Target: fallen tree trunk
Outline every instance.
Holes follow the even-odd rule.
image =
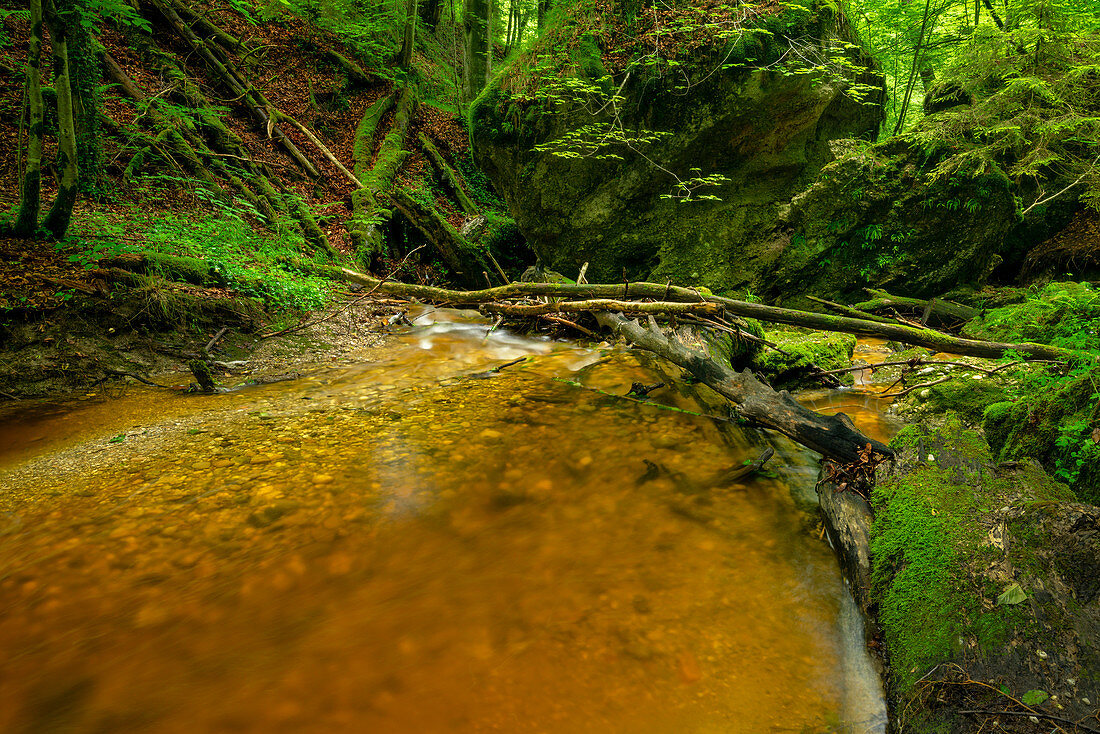
[[[738,373],[727,365],[664,335],[651,318],[649,329],[620,315],[598,312],[595,317],[604,326],[632,343],[684,368],[697,379],[737,405],[742,416],[781,433],[815,451],[844,464],[860,462],[861,454],[869,445],[873,452],[885,456],[893,456],[893,451],[883,444],[864,435],[844,413],[833,416],[823,416],[801,405],[785,391],[776,392],[761,382],[748,370]]]
[[[707,302],[698,303],[652,302],[633,302],[604,299],[540,304],[509,304],[493,303],[481,305],[480,311],[516,317],[561,313],[596,312],[620,312],[654,314],[665,314],[720,315],[723,309],[720,305]]]
[[[364,164],[369,161],[373,135],[382,116],[390,105],[389,98],[384,98],[371,107],[361,123],[357,136],[355,153],[357,177],[364,186],[352,193],[353,217],[349,231],[358,252],[368,258],[385,251],[383,229],[392,212],[378,206],[377,197],[391,186],[401,165],[409,154],[403,147],[407,133],[412,123],[418,104],[415,90],[409,85],[400,91],[391,129],[383,139],[373,166],[368,171]]]
[[[719,304],[733,315],[818,330],[833,331],[893,340],[942,352],[988,358],[999,358],[1012,351],[1028,358],[1057,361],[1079,360],[1084,353],[1037,343],[1003,343],[959,338],[933,330],[795,310],[715,296],[703,296],[697,290],[657,283],[589,284],[530,283],[518,282],[482,290],[466,291],[381,281],[369,275],[345,268],[303,265],[304,269],[311,269],[329,276],[378,288],[379,293],[455,305],[470,305],[526,296],[637,299],[643,298],[682,302],[710,302]]]
[[[433,164],[447,182],[455,196],[455,199],[465,213],[469,215],[475,215],[479,212],[477,206],[466,192],[459,176],[449,165],[427,135],[420,133],[418,137],[422,148],[427,154]]]
[[[894,296],[882,290],[868,288],[864,290],[873,298],[867,301],[852,305],[854,309],[862,311],[873,311],[883,308],[911,308],[921,310],[925,315],[925,322],[928,315],[936,315],[942,320],[949,320],[966,322],[980,315],[980,310],[967,306],[940,299],[922,299]]]

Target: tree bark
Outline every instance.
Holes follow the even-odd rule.
[[[69,226],[77,198],[79,173],[76,132],[67,45],[67,33],[53,0],[46,0],[45,13],[51,36],[51,46],[54,65],[54,84],[57,96],[58,116],[58,154],[59,188],[53,203],[42,224],[43,228],[55,239],[62,239]]]
[[[981,310],[940,299],[931,299],[927,300],[890,295],[886,291],[868,288],[864,290],[873,298],[864,302],[853,304],[853,308],[862,311],[872,311],[882,308],[896,307],[926,310],[942,319],[966,322],[980,315]]]
[[[418,18],[417,7],[417,0],[406,0],[406,18],[403,36],[403,42],[399,55],[398,66],[406,71],[410,71],[415,41],[416,23]]]
[[[482,283],[487,276],[482,274],[494,271],[491,265],[477,246],[467,240],[459,233],[432,207],[427,207],[411,197],[404,190],[398,189],[388,194],[388,197],[407,220],[417,228],[434,247],[444,263],[460,281],[474,287]]]
[[[16,237],[32,237],[37,230],[41,201],[41,169],[43,150],[44,104],[41,91],[41,55],[43,39],[43,17],[42,0],[30,0],[30,35],[29,39],[26,88],[28,119],[29,117],[26,169],[23,175],[20,205],[12,231]]]
[[[476,98],[486,83],[489,67],[490,40],[489,35],[489,20],[490,4],[489,0],[466,0],[463,22],[465,34],[465,46],[464,89],[467,102]]]

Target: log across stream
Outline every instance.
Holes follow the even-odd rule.
[[[0,446],[0,681],[0,731],[301,732],[651,732],[884,731],[884,709],[859,622],[830,549],[810,531],[792,496],[792,483],[813,483],[817,457],[779,436],[773,475],[713,487],[709,479],[760,455],[767,437],[706,416],[673,369],[640,352],[521,338],[450,312],[429,312],[381,360],[308,370],[303,379],[213,396],[178,396],[135,386],[115,401],[64,411],[6,416]],[[634,382],[672,384],[643,402],[621,399]],[[875,416],[847,406],[862,431],[874,431]],[[494,373],[491,368],[521,357],[527,360]]]

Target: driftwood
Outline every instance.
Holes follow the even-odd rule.
[[[777,392],[765,385],[748,370],[739,373],[702,351],[690,348],[678,341],[666,337],[650,316],[649,328],[644,328],[636,322],[614,314],[597,312],[596,319],[604,326],[633,344],[676,364],[691,373],[694,377],[737,405],[741,416],[784,434],[793,440],[843,464],[858,462],[869,445],[876,454],[892,457],[893,451],[883,444],[862,434],[845,414],[823,416],[804,407],[785,391]]]
[[[392,282],[382,283],[372,276],[346,268],[317,266],[298,262],[301,268],[372,287],[378,286],[378,293],[453,305],[473,305],[527,296],[634,299],[651,299],[682,302],[709,302],[718,304],[733,315],[818,330],[848,333],[897,341],[938,351],[970,356],[998,358],[1011,351],[1030,359],[1065,361],[1081,359],[1081,352],[1035,343],[1003,343],[959,338],[933,330],[802,311],[714,296],[703,296],[697,290],[664,284],[640,282],[602,285],[519,282],[482,290],[464,291]]]

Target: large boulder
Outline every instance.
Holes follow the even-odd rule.
[[[811,182],[823,165],[835,158],[829,143],[837,138],[875,138],[883,115],[880,89],[845,17],[823,3],[817,10],[781,5],[748,21],[734,40],[720,33],[690,51],[692,61],[655,67],[622,65],[600,50],[601,37],[564,32],[504,70],[473,104],[471,134],[476,159],[505,200],[525,237],[545,265],[569,274],[588,261],[591,281],[646,278],[698,284],[725,291],[756,286],[778,256],[773,240],[760,235],[772,229],[793,196]],[[548,78],[568,77],[588,90],[575,96],[531,92],[533,59],[564,59],[539,71]],[[588,129],[590,141],[631,140],[590,153],[573,145],[571,157],[561,156],[569,136]],[[717,175],[725,177],[715,185],[697,189],[689,202],[678,198],[678,181]],[[658,141],[647,145],[640,138],[658,134]],[[566,54],[552,44],[574,44]],[[844,46],[843,57],[829,50]]]

